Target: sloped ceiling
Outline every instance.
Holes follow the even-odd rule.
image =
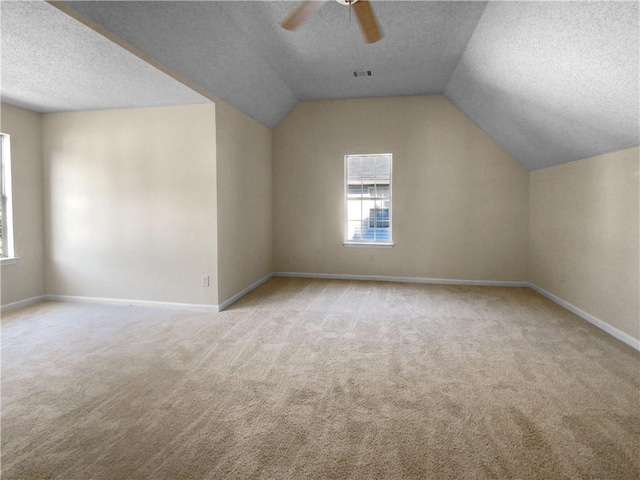
[[[486,132],[530,170],[639,145],[639,114],[639,14],[637,2],[552,2],[499,2],[488,5],[445,91],[445,95]]]
[[[307,100],[434,93],[442,93],[485,7],[485,2],[371,2],[385,34],[383,41],[369,45],[364,44],[355,16],[350,25],[348,8],[331,0],[296,32],[288,32],[279,27],[279,23],[298,2],[249,2],[239,1],[205,2],[90,2],[67,2],[71,7],[195,82],[268,127],[273,128],[299,100]],[[373,70],[372,78],[354,78],[354,70]]]
[[[639,144],[639,102],[638,2],[483,2],[373,1],[373,7],[385,36],[378,44],[364,45],[355,17],[350,25],[348,8],[329,1],[296,32],[283,31],[277,24],[298,2],[208,1],[162,2],[65,2],[68,6],[268,127],[274,127],[299,100],[428,94],[443,94],[530,170],[620,149]],[[373,70],[373,77],[353,78],[353,70]]]
[[[2,69],[2,101],[40,112],[46,112],[201,103],[211,103],[207,99],[54,8],[44,2],[1,2]]]

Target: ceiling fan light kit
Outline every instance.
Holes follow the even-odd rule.
[[[374,43],[380,39],[382,35],[377,23],[374,13],[368,0],[336,0],[339,4],[353,8],[360,24],[362,33],[366,43]],[[325,4],[327,0],[305,0],[292,11],[280,24],[284,29],[292,31],[302,25],[308,18]]]

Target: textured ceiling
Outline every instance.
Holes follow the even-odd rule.
[[[355,16],[350,26],[348,8],[330,0],[297,31],[287,32],[277,24],[298,2],[209,1],[65,2],[70,7],[214,96],[226,101],[268,127],[274,127],[299,100],[442,93],[528,168],[533,169],[639,145],[639,101],[638,2],[475,2],[387,1],[373,0],[372,4],[384,35],[380,42],[368,45],[363,42]],[[2,46],[12,68],[3,68],[3,93],[23,94],[24,104],[56,109],[102,108],[87,106],[94,100],[127,102],[156,96],[165,99],[171,88],[177,89],[173,103],[195,103],[183,99],[186,90],[160,73],[68,18],[49,5],[7,8],[3,1]],[[103,85],[104,81],[120,81],[118,95]],[[373,70],[373,77],[354,78],[353,70]],[[14,11],[33,7],[37,14],[20,17]],[[5,10],[17,16],[7,20]]]
[[[501,2],[488,5],[445,92],[446,96],[486,132],[529,169],[535,169],[639,145],[639,14],[637,2]]]
[[[102,109],[107,108],[203,103],[210,101],[49,5],[41,2],[3,2],[1,3],[2,101],[41,112]]]
[[[67,2],[71,7],[190,79],[267,126],[274,128],[298,100],[442,93],[485,7],[485,2],[371,2],[384,34],[383,41],[368,45],[363,42],[356,18],[349,25],[349,8],[329,1],[298,30],[290,32],[279,27],[279,23],[298,2],[110,2],[90,1],[86,2]],[[354,78],[353,70],[373,70],[373,77]]]
[[[225,7],[242,31],[247,40],[281,75],[299,100],[307,100],[442,93],[456,66],[486,5],[486,2],[422,2],[372,1],[373,8],[383,31],[383,39],[375,44],[365,44],[356,17],[349,24],[349,9],[334,2],[329,2],[303,26],[294,32],[289,32],[277,27],[278,23],[296,6],[295,2],[267,2],[257,5],[253,2],[226,2]],[[372,77],[354,78],[353,71],[372,70]]]

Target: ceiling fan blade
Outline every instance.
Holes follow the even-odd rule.
[[[379,40],[382,36],[370,4],[368,0],[360,0],[352,5],[360,23],[363,35],[365,39],[366,43],[373,43]]]
[[[306,0],[295,8],[280,24],[285,30],[294,30],[307,20],[307,18],[321,8],[327,0]]]

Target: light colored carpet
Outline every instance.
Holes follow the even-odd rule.
[[[3,315],[2,332],[2,479],[397,479],[404,478],[443,479],[511,478],[516,479],[638,479],[640,474],[640,354],[534,292],[523,288],[463,287],[275,278],[221,314],[202,314],[139,308],[53,303],[48,302]]]

